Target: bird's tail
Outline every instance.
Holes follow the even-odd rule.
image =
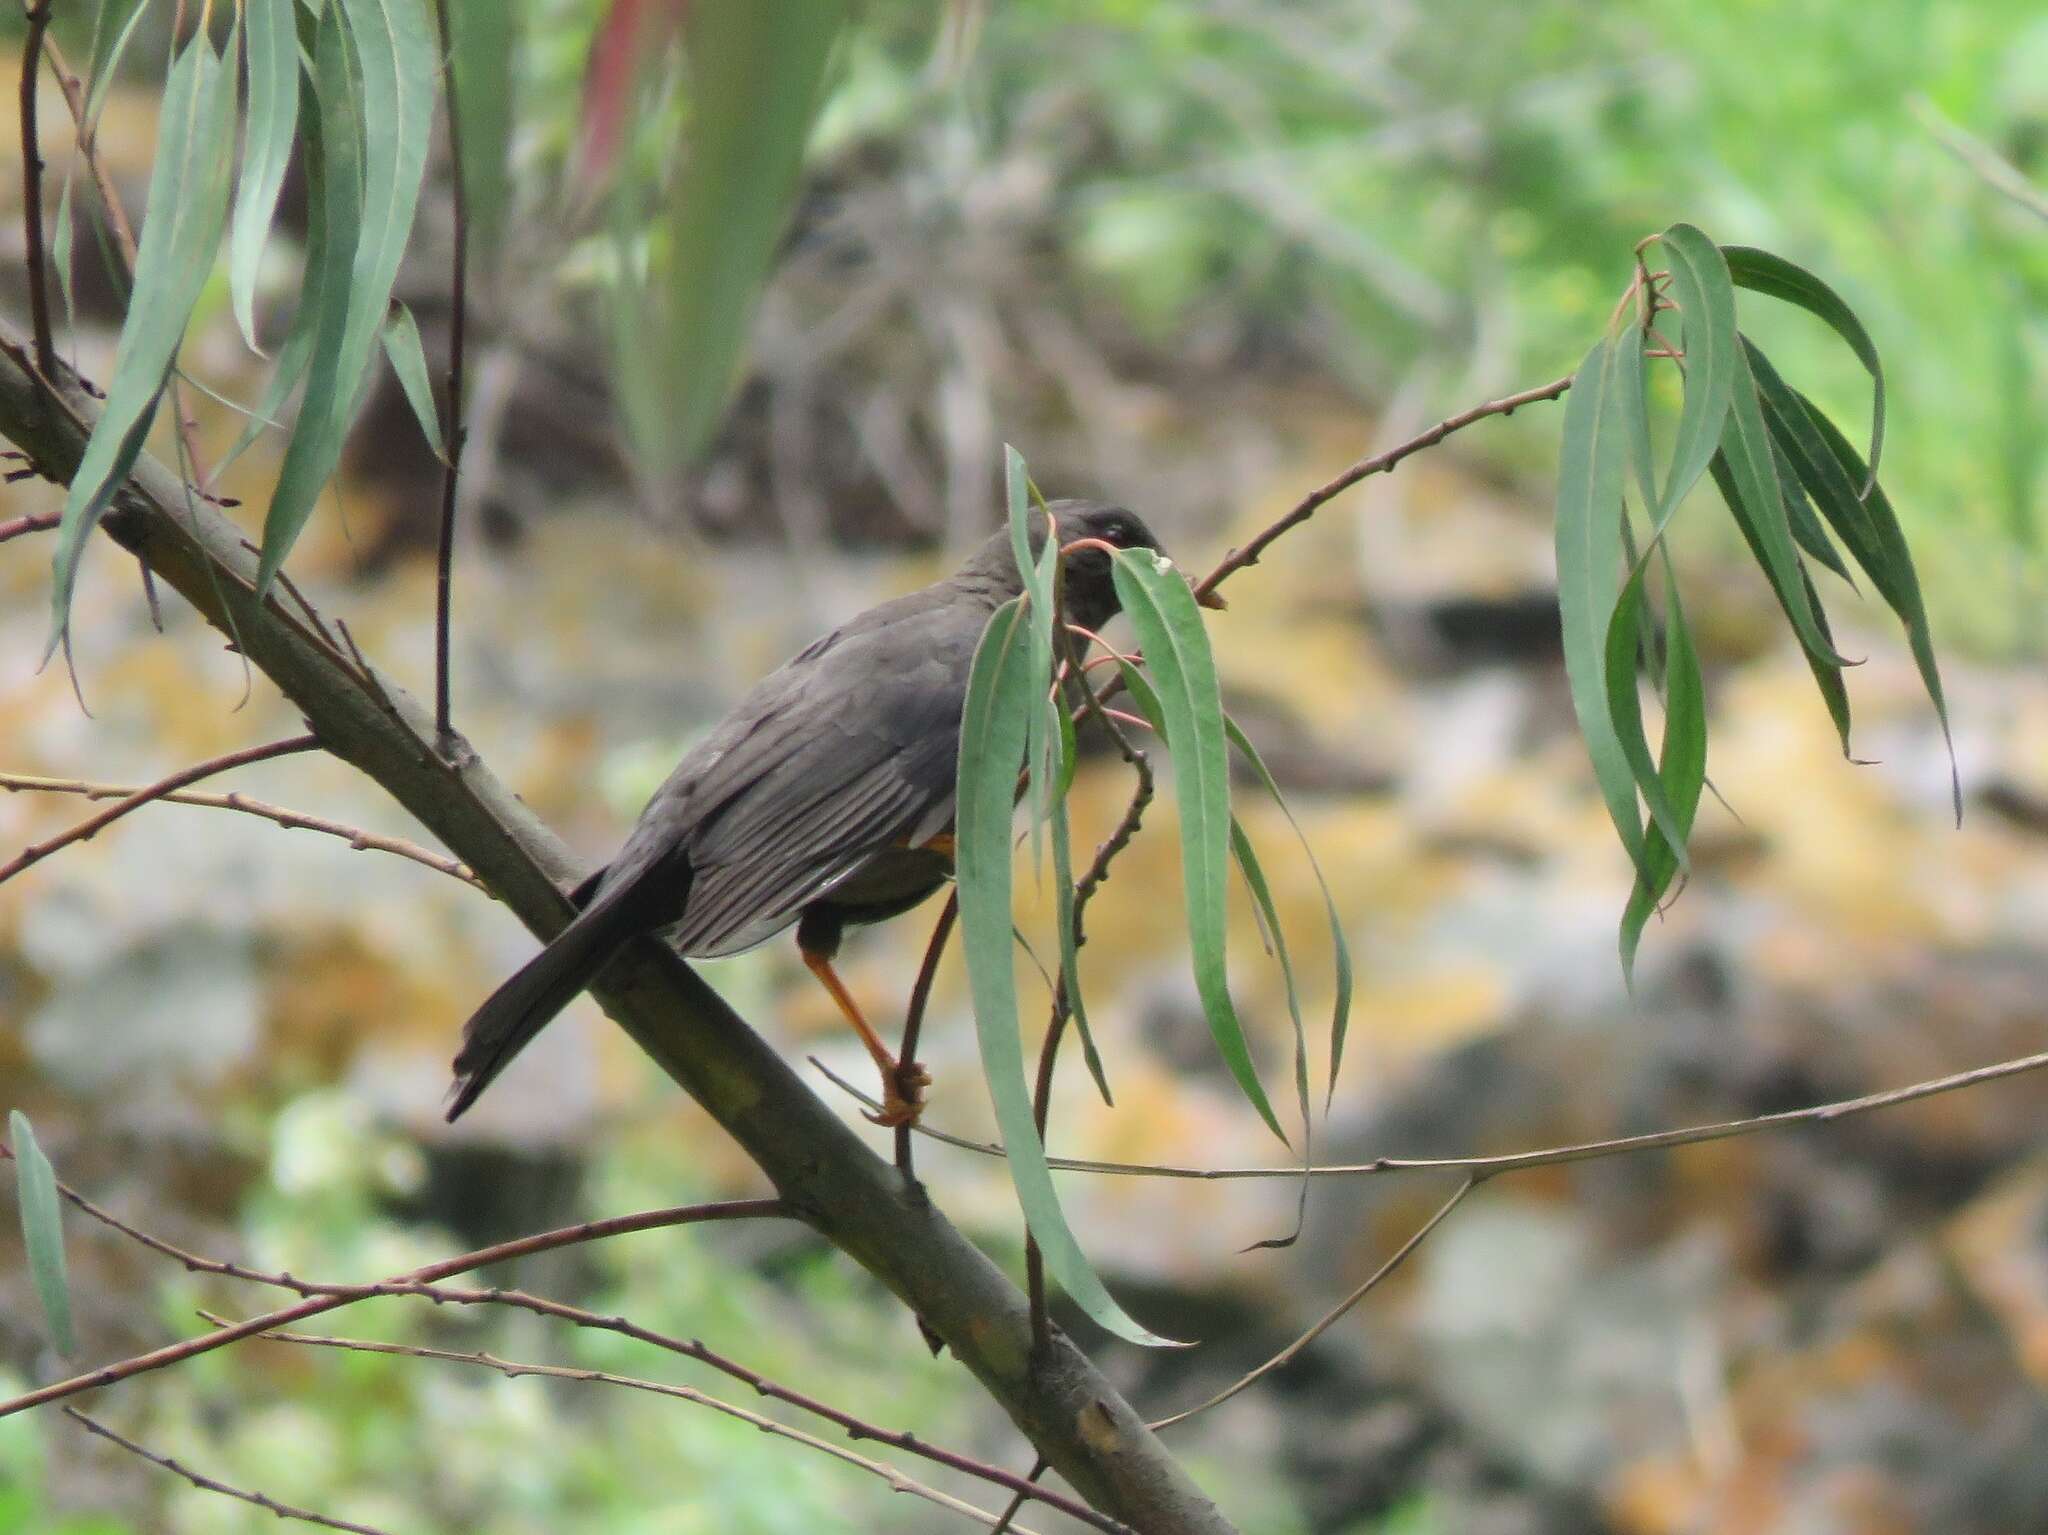
[[[543,950],[509,978],[478,1009],[465,1025],[445,1111],[448,1121],[457,1120],[524,1047],[585,988],[629,939],[661,923],[649,910],[649,889],[667,870],[650,870],[601,890]],[[674,909],[679,892],[670,891],[664,904]]]

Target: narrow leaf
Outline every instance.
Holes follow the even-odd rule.
[[[1886,398],[1882,364],[1874,341],[1848,304],[1822,279],[1789,261],[1761,249],[1742,245],[1722,248],[1733,280],[1741,286],[1801,307],[1830,325],[1863,363],[1873,381],[1873,404],[1868,477],[1858,492],[1864,496],[1875,483],[1884,432]]]
[[[1568,396],[1562,437],[1555,535],[1560,615],[1566,671],[1573,705],[1603,799],[1630,861],[1640,873],[1646,867],[1635,777],[1611,719],[1606,676],[1606,638],[1621,576],[1622,479],[1627,448],[1626,407],[1618,402],[1642,364],[1640,343],[1632,331],[1620,339],[1602,338],[1586,356]]]
[[[1681,603],[1676,580],[1667,549],[1663,555],[1668,606],[1666,655],[1668,680],[1664,734],[1659,764],[1663,792],[1675,815],[1682,840],[1690,834],[1705,778],[1707,728],[1702,672]],[[1660,826],[1652,825],[1647,836],[1645,875],[1637,880],[1620,925],[1620,956],[1626,982],[1633,987],[1633,968],[1643,928],[1670,886],[1680,866],[1679,850],[1666,840]]]
[[[151,178],[130,306],[119,338],[105,404],[68,491],[54,562],[51,633],[45,658],[66,638],[72,593],[85,543],[140,452],[186,326],[210,270],[226,215],[231,156],[221,151],[234,123],[237,96],[236,71],[222,63],[203,33],[194,36],[169,71],[160,108],[158,152]]]
[[[77,1347],[66,1270],[60,1200],[52,1167],[38,1143],[27,1117],[16,1109],[10,1113],[10,1139],[16,1164],[19,1211],[31,1276],[56,1348],[61,1355],[75,1354]]]
[[[1208,1024],[1224,1061],[1243,1092],[1276,1136],[1287,1141],[1261,1083],[1228,989],[1226,951],[1230,813],[1227,750],[1219,685],[1200,610],[1185,579],[1170,561],[1145,550],[1119,550],[1111,564],[1116,589],[1139,640],[1158,693],[1169,739],[1175,793],[1179,803],[1184,885],[1196,985]]]
[[[462,178],[473,253],[488,262],[501,244],[511,198],[510,150],[514,134],[515,56],[526,7],[501,0],[453,0],[450,11],[452,64],[460,122]]]
[[[1698,482],[1717,449],[1737,381],[1738,349],[1734,295],[1729,268],[1720,251],[1697,227],[1679,222],[1665,231],[1659,241],[1669,260],[1671,298],[1679,305],[1684,351],[1684,395],[1662,498],[1652,501],[1652,544],[1660,538],[1677,506]]]
[[[1173,1344],[1132,1321],[1108,1292],[1074,1239],[1060,1206],[1034,1120],[1020,1037],[1012,942],[1012,828],[1016,777],[1023,761],[1028,718],[1042,694],[1028,667],[1028,626],[1021,598],[997,610],[976,649],[962,719],[957,781],[956,870],[962,938],[983,1065],[1019,1203],[1044,1256],[1047,1270],[1084,1311],[1104,1327],[1130,1341],[1159,1347]]]
[[[1835,667],[1845,664],[1822,632],[1804,580],[1777,471],[1777,456],[1763,416],[1758,389],[1746,354],[1738,358],[1737,382],[1720,451],[1712,466],[1717,486],[1744,532],[1803,645],[1817,659]]]
[[[1105,1069],[1088,1020],[1079,971],[1079,943],[1074,920],[1075,896],[1070,827],[1063,783],[1051,797],[1050,823],[1062,978],[1064,982],[1066,1002],[1080,1038],[1084,1059],[1105,1105],[1114,1107],[1114,1100]],[[1058,720],[1068,722],[1067,710],[1055,707]]]
[[[1329,885],[1309,839],[1286,800],[1269,768],[1239,725],[1226,714],[1224,727],[1232,744],[1246,760],[1295,833],[1323,897],[1333,954],[1335,998],[1332,1011],[1329,1077],[1325,1108],[1333,1101],[1346,1038],[1354,985],[1352,960],[1343,922]]]
[[[118,73],[121,59],[149,5],[149,0],[132,0],[123,22],[117,27],[106,26],[105,6],[96,21],[87,77],[88,86],[85,104],[85,138],[89,143],[95,130],[105,95]]]
[[[440,425],[438,409],[418,327],[409,307],[394,299],[380,333],[383,346],[408,402],[436,457],[445,461],[447,457]]]
[[[244,0],[244,43],[249,95],[245,114],[242,169],[229,234],[229,282],[233,309],[247,346],[260,353],[256,337],[254,305],[259,269],[288,164],[297,125],[300,66],[293,0]]]
[[[1636,667],[1640,645],[1639,627],[1647,630],[1646,564],[1636,564],[1617,601],[1606,639],[1605,670],[1611,719],[1653,823],[1683,869],[1686,865],[1686,828],[1664,790],[1658,764],[1652,759],[1642,718]]]
[[[322,309],[301,410],[266,517],[258,573],[258,593],[267,589],[302,530],[337,463],[415,216],[431,134],[437,60],[435,39],[421,0],[334,0],[322,15],[316,53],[316,79],[327,165],[328,233],[337,248],[354,244],[348,275],[340,284],[321,286]],[[360,195],[345,170],[346,143],[360,156]]]
[[[654,247],[645,296],[647,313],[621,336],[636,446],[659,473],[691,460],[710,440],[737,375],[754,308],[796,195],[805,146],[823,93],[826,65],[850,10],[845,0],[806,0],[801,5],[702,4],[689,7],[684,32],[690,72],[689,143],[670,203],[667,240]]]

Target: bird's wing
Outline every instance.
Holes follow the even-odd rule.
[[[953,794],[959,722],[978,623],[945,604],[917,603],[885,606],[807,651],[758,686],[680,766],[649,807],[614,867],[621,877],[681,838],[694,876],[688,902],[674,936],[683,953],[705,955],[736,951],[794,921],[802,908],[876,852],[927,826]]]

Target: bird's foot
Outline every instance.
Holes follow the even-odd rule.
[[[898,1063],[894,1070],[883,1072],[883,1098],[881,1112],[865,1114],[866,1118],[875,1124],[890,1128],[917,1124],[924,1105],[924,1092],[933,1082],[929,1071],[915,1060]]]

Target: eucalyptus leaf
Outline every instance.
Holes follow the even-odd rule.
[[[510,151],[514,136],[515,56],[527,7],[504,0],[451,0],[449,15],[451,29],[450,52],[460,124],[462,179],[473,254],[489,262],[501,245],[511,200]]]
[[[1706,470],[1721,439],[1737,380],[1739,346],[1731,272],[1719,248],[1693,225],[1678,222],[1662,233],[1659,244],[1669,259],[1670,293],[1679,308],[1682,325],[1685,388],[1669,467],[1662,496],[1652,501],[1653,545],[1661,537],[1677,507]]]
[[[436,457],[446,461],[447,455],[440,424],[438,409],[417,323],[406,304],[393,300],[380,333],[382,344],[411,409]]]
[[[352,249],[347,275],[338,283],[322,280],[316,331],[301,410],[265,520],[257,580],[259,594],[268,588],[309,518],[336,466],[415,216],[431,135],[438,51],[422,0],[332,0],[321,16],[316,51],[316,80],[327,169],[328,235],[336,251]],[[343,162],[350,157],[359,165],[359,189]]]
[[[261,261],[289,162],[297,125],[300,70],[294,0],[244,0],[244,45],[248,86],[241,175],[229,231],[229,282],[232,306],[247,346],[260,353],[256,337],[254,302]]]
[[[195,35],[171,66],[161,101],[158,145],[135,268],[133,293],[117,346],[105,402],[67,494],[54,562],[51,633],[44,658],[54,653],[67,635],[71,599],[85,543],[141,451],[190,317],[211,269],[226,216],[232,156],[221,152],[235,124],[237,78],[202,33]]]
[[[1180,824],[1184,886],[1195,979],[1206,1019],[1224,1061],[1246,1097],[1278,1138],[1287,1140],[1263,1088],[1229,992],[1226,955],[1230,809],[1227,752],[1220,688],[1200,611],[1186,580],[1171,562],[1148,550],[1117,550],[1112,562],[1114,584],[1146,659],[1167,728]]]
[[[1873,403],[1868,477],[1858,493],[1865,496],[1875,484],[1884,434],[1886,395],[1882,363],[1874,341],[1849,305],[1821,278],[1784,258],[1751,246],[1730,246],[1722,248],[1733,280],[1741,286],[1803,308],[1832,327],[1863,364],[1873,380]]]
[[[1582,363],[1568,396],[1562,434],[1555,535],[1560,617],[1567,679],[1574,708],[1601,794],[1620,840],[1640,878],[1646,870],[1644,838],[1637,803],[1636,778],[1612,721],[1606,677],[1606,642],[1622,566],[1622,486],[1628,443],[1626,393],[1644,364],[1639,339],[1632,327],[1622,337],[1599,340]]]
[[[956,875],[962,942],[984,1071],[1020,1206],[1044,1257],[1047,1271],[1087,1314],[1120,1337],[1154,1347],[1174,1344],[1134,1322],[1108,1293],[1071,1233],[1059,1203],[1036,1124],[1024,1066],[1014,969],[1011,836],[1017,775],[1023,763],[1028,716],[1042,694],[1029,668],[1028,622],[1021,597],[1005,604],[993,615],[976,650],[963,712],[956,789]]]
[[[19,1210],[30,1274],[58,1353],[69,1356],[78,1351],[67,1278],[59,1194],[51,1164],[37,1142],[28,1118],[17,1109],[10,1113],[10,1140],[16,1165]]]
[[[1690,835],[1705,780],[1707,733],[1703,677],[1678,590],[1675,574],[1667,549],[1662,551],[1668,607],[1667,619],[1665,727],[1658,768],[1663,794],[1676,818],[1682,844],[1678,848],[1667,841],[1661,827],[1653,823],[1646,838],[1646,870],[1633,889],[1620,925],[1620,955],[1625,980],[1632,989],[1635,961],[1643,929],[1679,870],[1683,838]]]

